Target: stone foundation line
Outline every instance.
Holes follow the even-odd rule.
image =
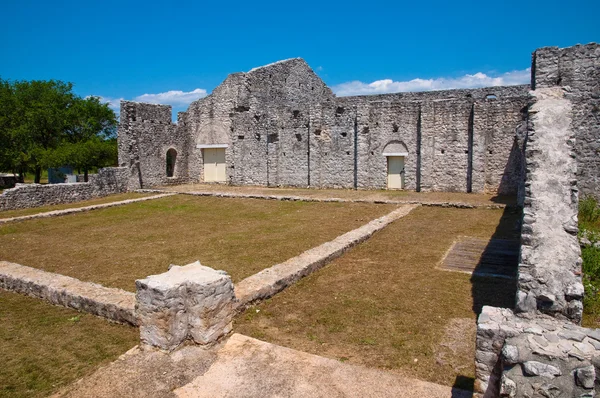
[[[247,305],[255,301],[265,299],[272,296],[306,276],[321,268],[334,259],[340,256],[354,246],[368,239],[376,232],[382,229],[391,223],[405,216],[419,205],[405,205],[382,217],[376,219],[358,228],[339,236],[333,240],[308,250],[297,256],[259,272],[239,282],[235,287],[235,295],[238,301],[238,309],[242,309]]]
[[[128,204],[138,202],[162,198],[177,195],[177,193],[164,193],[162,194],[140,198],[113,202],[76,208],[71,208],[40,213],[30,215],[6,218],[0,218],[0,224],[14,222],[23,221],[32,219],[53,217],[76,213],[83,212]]]
[[[90,282],[84,282],[74,278],[44,271],[14,263],[0,261],[0,288],[11,291],[42,299],[51,303],[90,313],[116,322],[130,324],[136,326],[137,322],[135,312],[135,294],[119,289],[106,287]]]
[[[139,189],[134,192],[145,193],[174,192],[178,194],[196,196],[236,198],[251,199],[261,199],[287,201],[325,202],[354,203],[367,203],[382,204],[405,205],[418,205],[436,207],[442,207],[465,208],[471,209],[475,208],[482,209],[503,209],[507,207],[511,207],[511,205],[499,204],[472,204],[460,202],[456,202],[405,200],[379,200],[357,199],[349,199],[330,197],[332,198],[318,198],[302,196],[282,195],[246,194],[241,193],[198,191],[187,192],[185,191],[167,191],[155,189]]]

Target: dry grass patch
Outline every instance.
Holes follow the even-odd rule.
[[[518,233],[515,228],[518,218],[517,212],[509,210],[471,210],[421,207],[414,210],[407,216],[395,222],[350,252],[271,299],[248,310],[237,318],[234,328],[237,332],[300,350],[369,366],[393,369],[410,376],[438,383],[466,388],[472,387],[474,368],[475,318],[482,305],[512,306],[514,298],[514,282],[487,278],[473,278],[467,274],[439,270],[435,268],[458,235],[479,237],[514,238]],[[457,332],[466,319],[470,320],[471,326]]]
[[[0,218],[7,218],[23,216],[42,213],[51,211],[82,207],[126,200],[131,199],[136,199],[153,195],[155,194],[139,193],[132,192],[130,193],[116,194],[100,198],[71,203],[54,205],[50,205],[33,208],[2,211],[0,209]]]
[[[237,281],[345,233],[393,210],[396,206],[386,205],[266,201],[255,199],[204,198],[180,195],[57,218],[33,220],[0,226],[0,251],[4,260],[131,291],[135,289],[134,280],[166,271],[169,264],[184,265],[197,260],[210,267],[226,270]]]
[[[88,314],[80,313],[74,310],[53,306],[40,300],[0,290],[0,397],[39,397],[44,396],[92,372],[102,364],[112,361],[138,343],[139,333],[136,328],[111,323]]]
[[[447,202],[464,203],[476,205],[488,205],[500,203],[509,204],[515,204],[515,197],[496,196],[484,194],[446,192],[419,192],[404,190],[365,190],[343,189],[326,189],[276,188],[253,186],[237,186],[206,184],[185,184],[187,185],[169,186],[161,188],[167,191],[188,192],[200,191],[205,192],[224,192],[244,194],[299,196],[310,198],[336,198],[374,201],[383,200],[395,200],[429,202]]]

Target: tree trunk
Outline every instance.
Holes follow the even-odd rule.
[[[39,184],[41,179],[41,168],[40,166],[36,166],[34,172],[35,170],[34,183]]]
[[[88,168],[84,169],[84,182],[88,182],[88,169],[86,169]]]

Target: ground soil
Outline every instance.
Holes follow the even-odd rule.
[[[421,207],[377,233],[370,239],[340,258],[264,303],[249,308],[235,320],[234,331],[256,338],[303,351],[363,365],[394,370],[411,377],[460,388],[472,388],[474,372],[474,330],[477,315],[483,305],[513,307],[515,281],[489,278],[474,278],[467,274],[440,270],[437,266],[457,236],[512,238],[518,236],[518,212],[511,210],[485,210]]]
[[[0,397],[41,397],[92,372],[100,366],[109,363],[136,345],[139,338],[138,328],[115,324],[94,316],[61,307],[53,306],[38,299],[0,290]]]
[[[393,210],[397,206],[356,203],[330,203],[271,201],[257,199],[205,198],[183,195],[170,197],[54,218],[29,220],[0,226],[0,251],[4,260],[130,291],[135,291],[134,280],[165,272],[170,264],[184,265],[199,260],[204,265],[229,272],[235,282],[264,269],[288,259],[364,224]]]
[[[393,200],[404,201],[416,201],[424,203],[460,203],[476,205],[516,204],[514,196],[502,196],[487,194],[444,192],[418,192],[402,190],[363,190],[341,189],[316,189],[286,188],[274,188],[255,186],[235,186],[212,184],[188,184],[162,187],[161,190],[181,192],[221,192],[245,194],[270,195],[295,196],[324,199],[329,198],[352,199],[371,201]]]

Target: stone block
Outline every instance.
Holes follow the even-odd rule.
[[[136,281],[136,309],[142,343],[172,351],[189,338],[199,344],[211,344],[231,331],[235,297],[231,278],[223,271],[217,271],[196,262],[185,266],[172,266],[168,272]]]

